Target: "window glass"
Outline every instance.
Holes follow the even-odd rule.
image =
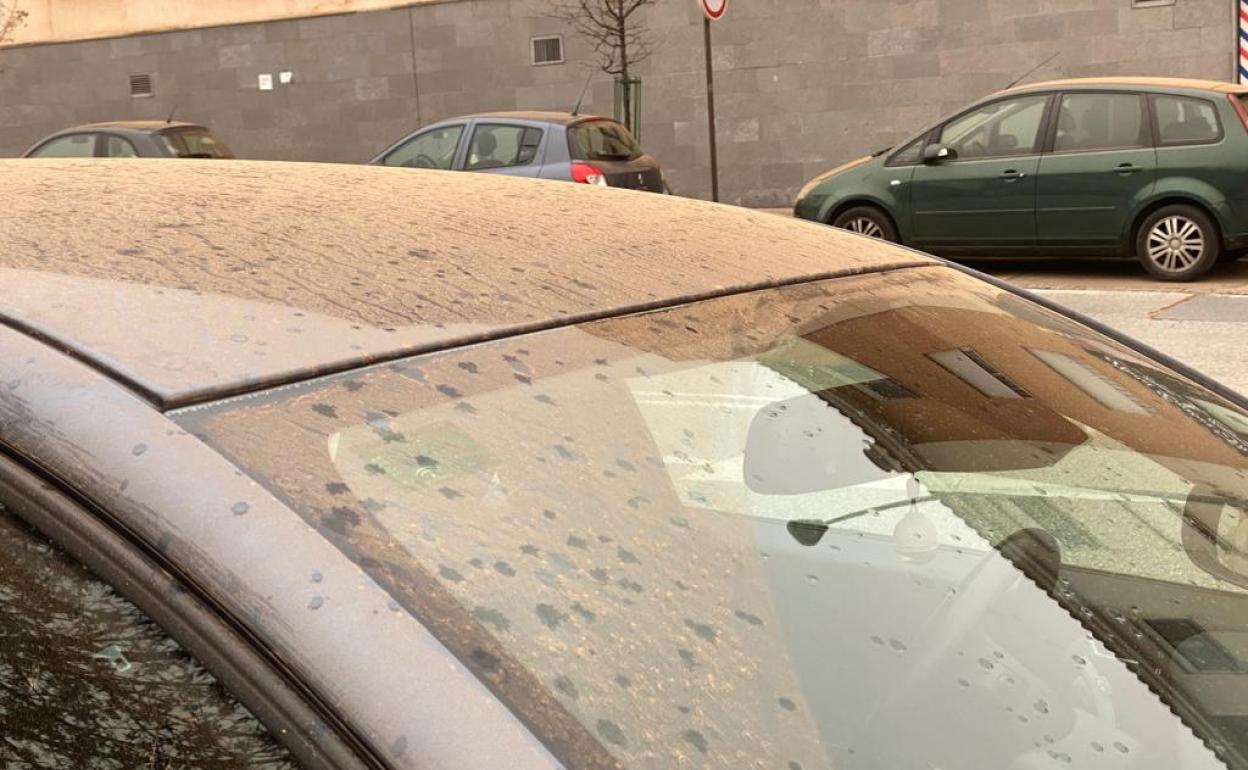
[[[451,169],[460,138],[464,129],[463,125],[451,125],[424,132],[415,136],[388,154],[383,160],[384,165],[444,170]]]
[[[969,159],[1030,154],[1034,152],[1048,96],[1040,95],[996,102],[955,119],[943,127],[938,142],[956,151],[958,159]]]
[[[917,163],[921,158],[921,152],[925,142],[925,136],[913,141],[890,158],[889,165],[904,165]]]
[[[225,144],[205,129],[199,128],[189,128],[164,131],[161,135],[167,146],[173,155],[180,158],[208,158],[225,159],[234,158],[233,154]]]
[[[137,157],[137,153],[132,143],[128,140],[122,137],[110,135],[107,138],[107,145],[106,156],[116,158],[128,158]]]
[[[1132,414],[1144,415],[1149,414],[1128,392],[1110,379],[1099,373],[1094,368],[1067,355],[1043,350],[1031,350],[1032,354],[1039,358],[1072,384],[1109,409]]]
[[[1168,95],[1158,95],[1153,98],[1153,105],[1160,144],[1176,144],[1214,142],[1221,138],[1221,130],[1215,107],[1212,103],[1203,99]]]
[[[216,680],[140,611],[0,506],[0,766],[8,770],[39,770],[55,768],[251,770],[295,770],[295,763],[250,713],[223,690]]]
[[[42,146],[31,157],[66,158],[92,157],[94,154],[96,134],[73,134],[55,139]]]
[[[486,169],[530,165],[534,160],[541,141],[542,133],[540,129],[519,126],[478,124],[474,130],[465,165],[466,169]]]
[[[1146,142],[1141,97],[1136,94],[1088,93],[1063,95],[1060,105],[1054,151],[1081,151],[1145,146]]]
[[[977,351],[971,348],[933,352],[928,355],[951,373],[986,396],[993,398],[1005,398],[1016,399],[1026,397],[1027,393],[1007,376],[987,362]]]
[[[1248,699],[1248,589],[1219,577],[1189,556],[1183,505],[1198,486],[1231,508],[1224,527],[1237,529],[1248,494],[1248,443],[1229,427],[1243,411],[1059,315],[949,270],[933,268],[820,282],[731,296],[420,356],[245,400],[182,412],[175,418],[277,493],[429,629],[543,740],[564,767],[679,768],[842,768],[1221,767],[1214,745],[1248,751],[1240,705]],[[1216,647],[1236,670],[1194,677],[1184,660]],[[1181,617],[1187,623],[1182,651],[1154,632]],[[1121,399],[1087,396],[1107,387],[1138,403],[1144,412],[1123,413]],[[399,676],[421,676],[401,655],[378,663]],[[1029,351],[1051,351],[1069,378]],[[1230,538],[1225,563],[1248,542]],[[1196,398],[1235,416],[1216,416]]]
[[[634,159],[642,154],[642,150],[633,136],[623,124],[608,120],[595,120],[575,125],[569,129],[570,150],[574,159],[583,160],[622,161]]]

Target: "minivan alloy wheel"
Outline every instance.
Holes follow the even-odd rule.
[[[868,205],[858,205],[841,212],[830,221],[831,226],[871,238],[892,242],[898,242],[898,235],[894,226],[886,213],[876,207]]]
[[[1155,223],[1149,232],[1147,240],[1148,257],[1158,266],[1164,270],[1177,272],[1188,269],[1198,261],[1204,252],[1206,245],[1201,229],[1195,221],[1183,216],[1169,216]]]
[[[844,229],[874,238],[883,238],[884,234],[882,228],[874,221],[865,217],[857,217],[844,224]]]

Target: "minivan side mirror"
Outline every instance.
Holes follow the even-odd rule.
[[[949,147],[939,144],[932,143],[925,146],[923,151],[922,158],[923,162],[929,164],[933,164],[955,159],[957,155],[956,151]]]

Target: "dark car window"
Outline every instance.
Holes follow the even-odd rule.
[[[1142,99],[1138,94],[1124,93],[1071,93],[1062,96],[1058,112],[1056,132],[1053,148],[1055,152],[1096,150],[1141,147],[1148,144]]]
[[[1240,704],[1248,700],[1248,580],[1248,525],[1248,417],[1241,409],[1075,323],[1011,294],[942,267],[760,291],[421,356],[271,394],[183,412],[175,418],[275,492],[442,640],[570,768],[1051,768],[1218,768],[1248,748]],[[397,676],[421,676],[401,658],[378,661]],[[1200,501],[1201,533],[1187,525],[1191,500]]]
[[[614,121],[604,120],[586,121],[572,126],[568,129],[570,149],[573,158],[577,160],[606,161],[625,161],[634,159],[643,154],[640,146],[625,126]]]
[[[138,157],[138,154],[133,144],[127,139],[123,137],[112,135],[108,135],[106,145],[105,157],[122,158],[129,158]]]
[[[1173,145],[1211,143],[1219,141],[1222,137],[1222,130],[1215,105],[1210,101],[1198,98],[1169,95],[1155,95],[1152,100],[1158,139],[1160,145]]]
[[[168,130],[161,132],[160,136],[173,156],[181,158],[199,158],[230,159],[235,156],[222,141],[203,128],[186,128]]]
[[[423,132],[411,138],[387,154],[382,161],[384,165],[393,166],[449,170],[454,162],[456,150],[464,130],[464,125],[450,125]]]
[[[916,139],[892,155],[886,164],[892,166],[905,165],[910,165],[918,163],[921,158],[921,153],[926,140],[926,134],[920,138]]]
[[[524,166],[533,163],[544,132],[537,128],[511,125],[491,124],[476,124],[465,163],[465,169],[482,169]]]
[[[66,768],[134,770],[200,769],[205,770],[293,770],[297,766],[254,717],[224,691],[211,675],[131,604],[0,506],[0,767],[10,770]]]
[[[30,157],[53,158],[73,158],[92,157],[95,153],[96,134],[72,134],[54,139],[41,146]]]
[[[976,159],[1031,154],[1035,152],[1041,124],[1048,98],[1046,94],[996,101],[953,119],[942,128],[938,141],[956,152],[958,159]]]

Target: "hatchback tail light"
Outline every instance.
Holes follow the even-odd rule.
[[[572,177],[575,182],[593,185],[603,187],[609,186],[605,175],[601,169],[591,164],[580,162],[574,162],[571,167],[571,171]]]
[[[1248,130],[1248,109],[1241,100],[1241,94],[1233,94],[1228,94],[1228,98],[1245,129]]]

